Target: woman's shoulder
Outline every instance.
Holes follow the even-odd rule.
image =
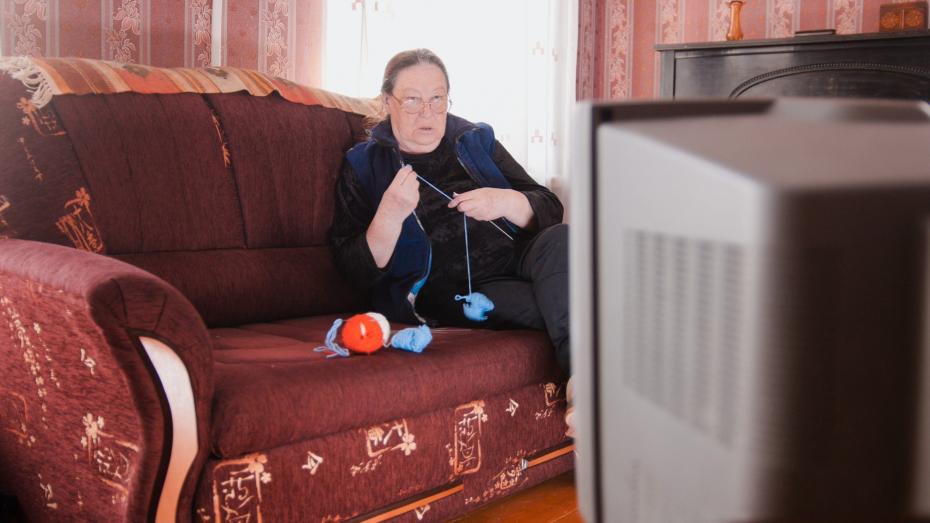
[[[369,139],[359,142],[354,145],[347,150],[345,154],[346,158],[352,161],[356,157],[360,155],[364,155],[367,148],[371,147],[373,141],[370,137]]]
[[[451,136],[455,139],[459,138],[467,132],[476,130],[482,127],[491,128],[488,124],[480,122],[476,123],[459,116],[450,113],[447,115],[446,134],[447,136]]]
[[[474,123],[464,119],[456,117],[459,121],[454,126],[455,131],[451,133],[446,132],[454,137],[454,142],[467,141],[474,141],[490,154],[495,150],[496,140],[494,130],[489,124],[482,122]]]
[[[351,146],[346,153],[347,158],[351,155],[364,154],[374,148],[381,147],[387,147],[393,144],[389,143],[393,140],[393,136],[387,137],[383,136],[377,133],[375,128],[368,132],[366,139],[358,142]]]

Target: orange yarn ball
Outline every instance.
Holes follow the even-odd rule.
[[[383,315],[376,313],[366,313],[353,316],[345,321],[340,331],[340,336],[344,347],[355,352],[372,353],[387,345],[389,333],[389,323]]]

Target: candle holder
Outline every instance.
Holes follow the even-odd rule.
[[[741,40],[743,37],[743,33],[741,29],[740,19],[740,15],[743,4],[743,0],[732,0],[729,2],[730,12],[730,23],[726,38],[728,41]]]

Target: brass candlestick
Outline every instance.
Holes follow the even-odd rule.
[[[741,0],[732,0],[729,2],[730,12],[730,25],[726,37],[727,41],[740,40],[743,38],[740,22],[740,13],[744,2]]]

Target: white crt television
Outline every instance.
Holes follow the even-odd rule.
[[[930,216],[930,107],[922,102],[833,99],[781,99],[777,100],[581,104],[575,123],[575,169],[571,183],[571,326],[578,427],[576,482],[582,515],[589,522],[739,522],[930,521],[930,357],[928,353],[928,220]]]

